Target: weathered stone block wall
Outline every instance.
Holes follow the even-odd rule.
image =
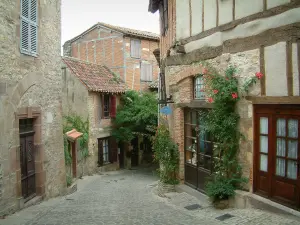
[[[70,70],[62,63],[63,68],[61,72],[62,74],[62,96],[63,114],[66,115],[76,115],[81,116],[84,120],[88,119],[88,111],[87,107],[88,101],[88,91],[86,87],[74,74],[72,74]]]
[[[6,90],[0,97],[0,167],[2,171],[2,185],[0,201],[0,215],[14,211],[20,207],[19,202],[21,195],[20,184],[16,183],[20,175],[20,166],[17,162],[20,154],[19,149],[20,144],[19,135],[19,122],[16,112],[23,107],[37,107],[41,113],[41,117],[37,124],[40,125],[35,129],[40,129],[40,142],[36,143],[35,154],[43,154],[41,168],[35,168],[40,172],[45,174],[37,181],[42,185],[39,191],[46,198],[53,197],[63,193],[66,187],[66,182],[62,132],[62,91],[61,87],[62,79],[60,66],[61,36],[61,13],[60,9],[61,5],[61,0],[49,1],[38,1],[39,28],[38,53],[37,57],[28,56],[20,53],[20,1],[14,0],[4,0],[0,2],[1,13],[0,18],[1,49],[0,52],[0,78],[1,82],[6,84]],[[26,115],[32,117],[32,111]]]

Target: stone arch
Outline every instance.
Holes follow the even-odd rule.
[[[170,81],[169,85],[175,85],[179,83],[185,79],[189,77],[194,76],[203,72],[204,67],[201,65],[192,65],[184,69],[175,75],[174,74],[174,78],[171,80]]]
[[[29,88],[39,83],[43,76],[41,73],[35,72],[36,73],[31,73],[26,76],[18,83],[11,96],[11,101],[14,106],[15,110],[17,108],[23,95],[26,93]]]

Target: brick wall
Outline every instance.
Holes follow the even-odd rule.
[[[132,58],[130,54],[130,37],[124,37],[123,34],[115,32],[105,28],[94,28],[86,34],[71,43],[66,42],[64,47],[65,53],[72,57],[91,62],[108,66],[111,70],[125,80],[126,83],[130,89],[138,90],[144,90],[148,89],[149,82],[141,82],[140,75],[140,65],[143,60],[153,64],[153,80],[158,79],[159,68],[156,60],[153,51],[159,47],[159,41],[141,39],[141,58],[139,59]],[[70,45],[71,52],[67,52],[68,48],[65,46]]]
[[[167,56],[167,52],[174,43],[175,42],[176,34],[176,0],[168,0],[168,29],[165,35],[161,35],[160,42],[160,49],[161,59],[165,58]]]

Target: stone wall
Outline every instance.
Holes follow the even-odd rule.
[[[61,0],[49,1],[38,1],[38,21],[39,25],[38,36],[38,57],[28,56],[20,53],[20,1],[16,0],[4,0],[0,2],[1,13],[0,18],[1,27],[0,25],[1,46],[0,55],[0,82],[5,84],[6,90],[2,90],[0,98],[0,167],[2,171],[0,177],[0,184],[2,180],[0,200],[0,216],[4,214],[12,212],[22,207],[22,194],[20,176],[20,160],[19,119],[23,112],[27,111],[24,115],[30,118],[34,118],[35,130],[37,135],[34,136],[35,152],[36,160],[39,159],[41,163],[36,164],[36,172],[41,174],[36,176],[36,181],[39,186],[36,193],[46,198],[57,196],[64,193],[66,186],[65,165],[64,158],[62,132],[62,112],[61,87],[62,79],[60,66],[61,36]],[[36,113],[40,113],[40,117],[34,117]]]

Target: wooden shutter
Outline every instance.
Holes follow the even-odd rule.
[[[114,137],[110,137],[109,140],[109,152],[110,160],[109,160],[111,163],[119,161],[117,160],[118,150],[118,146],[116,141]]]
[[[27,54],[31,55],[36,56],[37,52],[38,36],[38,10],[37,0],[21,0],[21,36],[20,41],[21,41],[20,45],[21,53]]]
[[[132,39],[131,42],[131,57],[138,58],[140,58],[141,54],[141,44],[140,40],[138,40]]]
[[[103,166],[103,141],[102,139],[98,139],[98,164],[99,166]]]
[[[110,116],[111,118],[115,118],[116,116],[116,96],[114,95],[112,95],[111,98],[110,112]]]
[[[152,79],[153,69],[152,64],[146,63],[142,63],[141,66],[141,80],[144,81],[152,81]]]
[[[168,28],[168,0],[164,0],[163,12],[164,26],[164,31],[165,33]]]
[[[101,114],[102,118],[101,116],[102,120],[104,117],[104,94],[101,94]]]
[[[161,35],[164,35],[164,29],[165,31],[164,26],[164,9],[163,4],[164,3],[160,2],[159,7],[160,24],[160,29]]]

